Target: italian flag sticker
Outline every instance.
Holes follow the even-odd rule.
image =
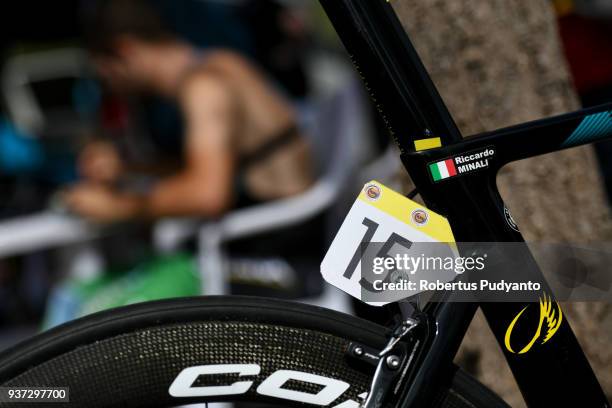
[[[444,161],[436,162],[438,163],[433,163],[429,165],[432,176],[435,182],[444,179],[457,175],[457,171],[454,163],[452,158]]]

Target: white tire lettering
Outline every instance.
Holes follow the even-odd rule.
[[[192,386],[200,375],[225,374],[236,373],[240,376],[258,375],[261,370],[260,366],[256,364],[221,364],[219,365],[207,365],[188,367],[181,371],[169,388],[169,394],[174,397],[199,397],[244,394],[249,390],[253,383],[252,381],[241,381],[225,386],[216,386],[196,387]]]
[[[324,406],[328,405],[342,395],[350,386],[347,382],[312,374],[289,370],[279,370],[268,377],[265,381],[261,383],[257,389],[259,394],[278,398]],[[316,384],[325,387],[316,394],[314,394],[281,388],[288,380],[294,380]]]

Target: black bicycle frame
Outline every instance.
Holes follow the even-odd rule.
[[[457,242],[524,242],[521,234],[510,226],[504,213],[505,207],[496,186],[496,175],[501,167],[513,161],[612,137],[612,104],[495,131],[464,139],[458,129],[388,1],[382,0],[320,0],[345,46],[393,137],[400,148],[402,161],[427,206],[448,218]],[[422,350],[409,376],[408,385],[396,402],[397,407],[431,406],[438,385],[443,381],[476,310],[481,307],[492,330],[501,347],[528,406],[570,406],[609,407],[608,402],[566,319],[554,337],[544,345],[523,354],[510,353],[503,347],[506,328],[515,315],[527,305],[523,303],[452,303],[453,293],[444,293],[445,302],[430,303],[424,311],[432,321],[433,329],[426,348]],[[462,175],[437,181],[430,169],[430,165],[457,155],[491,148],[496,154],[488,167]],[[421,151],[416,150],[414,141],[434,137],[441,138],[442,147]],[[521,264],[535,264],[534,258],[520,260]]]

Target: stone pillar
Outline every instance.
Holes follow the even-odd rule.
[[[392,0],[393,5],[461,130],[468,135],[574,110],[579,106],[560,46],[554,12],[548,1],[504,0],[452,1],[446,0]],[[589,242],[608,240],[612,235],[612,228],[600,178],[597,172],[592,147],[583,147],[523,161],[502,169],[498,183],[502,194],[527,240],[550,242]],[[458,359],[468,363],[480,380],[496,391],[514,407],[524,404],[502,355],[484,321],[479,313],[471,326]],[[608,395],[612,395],[612,374],[609,369],[612,358],[610,328],[606,337],[604,326],[612,327],[612,310],[603,304],[566,304],[564,309]]]

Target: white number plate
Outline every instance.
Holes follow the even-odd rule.
[[[416,243],[430,243],[434,242],[447,243],[446,245],[435,245],[438,257],[440,253],[440,247],[444,248],[447,255],[456,256],[456,249],[454,245],[454,239],[450,225],[444,217],[407,198],[376,181],[372,181],[366,184],[351,209],[331,245],[321,265],[321,273],[326,281],[353,296],[371,305],[380,306],[406,297],[406,291],[389,292],[385,291],[384,295],[373,298],[363,289],[372,284],[371,280],[366,281],[362,279],[361,261],[371,245],[378,256],[394,257],[398,254],[409,254],[413,257],[429,256],[423,252],[434,247]],[[453,279],[456,275],[445,273],[436,276],[427,271],[429,281],[433,278],[447,282]],[[410,276],[410,280],[417,282],[421,272],[416,271]],[[413,295],[423,291],[418,288],[409,292]],[[379,281],[377,289],[381,288]]]

